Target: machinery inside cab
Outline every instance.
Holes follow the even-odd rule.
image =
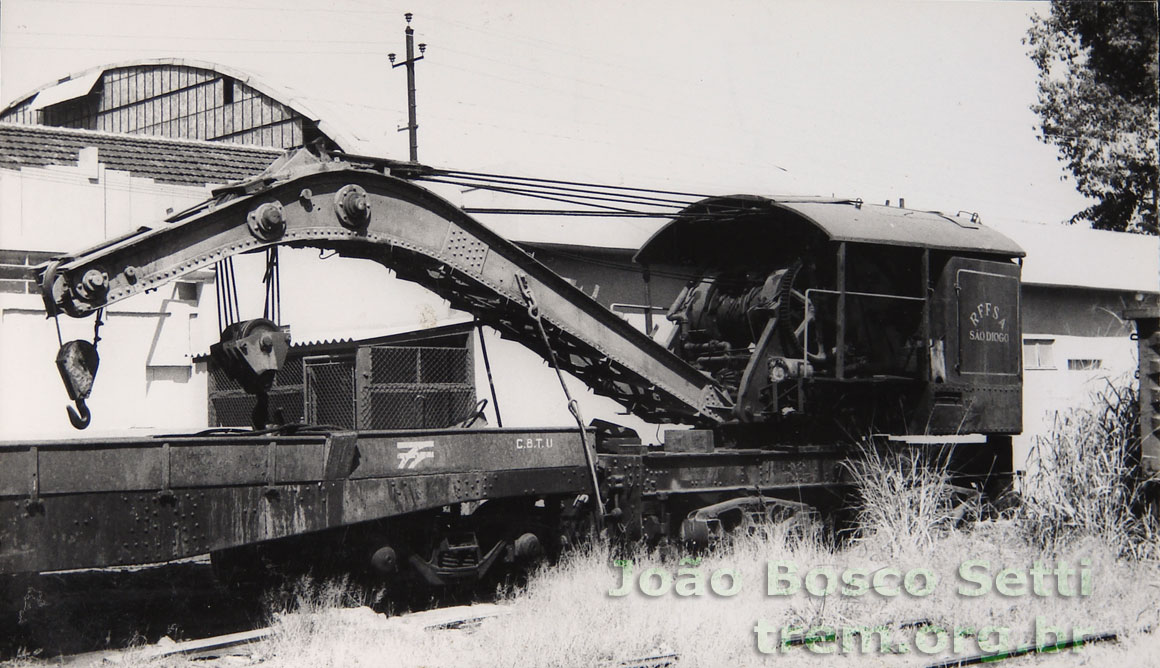
[[[815,439],[819,432],[921,434],[1009,434],[1021,431],[1021,346],[1019,307],[1021,249],[1006,237],[979,224],[978,219],[844,201],[777,201],[750,196],[708,198],[692,206],[658,232],[640,250],[635,259],[651,270],[682,273],[690,279],[667,313],[674,325],[663,340],[672,352],[715,378],[733,398],[737,422],[777,424],[782,432]]]

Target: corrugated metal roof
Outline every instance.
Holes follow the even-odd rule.
[[[15,169],[53,165],[76,166],[81,148],[97,147],[98,160],[109,168],[128,172],[134,176],[151,178],[158,182],[193,186],[220,185],[250,177],[259,173],[282,154],[281,150],[224,143],[192,141],[107,133],[51,127],[0,123],[0,168]]]
[[[760,196],[737,195],[705,199],[687,208],[679,216],[656,232],[641,248],[635,259],[641,263],[681,262],[710,246],[724,246],[742,244],[747,236],[776,237],[784,233],[784,238],[800,240],[820,234],[827,240],[916,247],[990,254],[1011,258],[1024,256],[1024,251],[1020,246],[997,231],[975,222],[969,217],[868,204],[849,200],[774,200]]]
[[[290,87],[274,85],[248,72],[217,63],[187,58],[143,58],[103,65],[73,73],[56,81],[50,82],[17,97],[0,111],[0,118],[36,96],[31,105],[36,109],[47,105],[38,103],[41,97],[67,95],[56,102],[78,97],[72,94],[77,87],[83,88],[85,82],[89,82],[87,89],[91,90],[93,83],[106,71],[130,67],[171,66],[184,67],[213,71],[231,78],[285,105],[300,115],[316,124],[317,128],[343,150],[349,151],[358,144],[358,137],[328,118],[324,118],[314,111],[303,97],[292,93]],[[58,93],[53,91],[62,88]]]

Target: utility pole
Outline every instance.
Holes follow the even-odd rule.
[[[415,78],[415,63],[419,60],[423,59],[424,55],[414,56],[414,31],[410,25],[413,15],[409,12],[404,14],[407,24],[405,29],[406,51],[406,60],[395,64],[396,54],[392,53],[388,54],[392,67],[406,66],[407,72],[408,98],[408,125],[397,130],[399,131],[408,130],[410,143],[410,161],[414,162],[418,161],[417,147],[416,91]],[[424,54],[427,45],[420,42],[419,47],[420,54]]]

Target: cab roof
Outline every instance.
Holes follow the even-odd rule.
[[[751,244],[808,244],[820,241],[847,242],[964,252],[976,255],[992,255],[1006,260],[1025,256],[1020,246],[1004,235],[979,223],[977,217],[867,204],[857,200],[788,199],[778,200],[753,195],[733,195],[702,200],[689,206],[649,238],[634,257],[639,263],[697,264],[701,258],[725,258],[732,248],[752,252]]]

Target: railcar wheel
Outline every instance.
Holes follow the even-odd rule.
[[[563,539],[559,514],[549,507],[539,507],[529,500],[493,501],[483,504],[472,516],[478,516],[474,524],[482,549],[486,550],[503,541],[507,545],[505,556],[479,585],[480,592],[486,594],[493,593],[497,587],[519,587],[526,583],[527,577],[536,567],[545,562],[551,563],[560,555],[565,543]]]

